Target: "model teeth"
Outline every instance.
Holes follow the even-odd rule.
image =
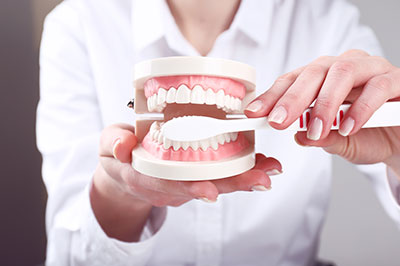
[[[167,104],[175,103],[180,104],[197,104],[216,105],[218,109],[222,109],[226,112],[237,112],[241,111],[242,100],[239,98],[228,95],[225,95],[224,89],[218,90],[216,94],[210,87],[206,91],[199,85],[194,86],[192,90],[187,87],[186,85],[182,84],[177,89],[173,87],[167,90],[163,88],[160,88],[157,93],[153,95],[147,99],[147,104],[149,112],[161,112],[165,108]]]
[[[163,146],[164,149],[168,149],[172,147],[176,151],[180,149],[187,150],[189,147],[196,151],[200,149],[203,151],[205,151],[210,148],[214,150],[218,150],[218,146],[227,143],[233,142],[237,140],[238,136],[238,132],[231,133],[227,133],[223,134],[203,140],[187,142],[175,141],[170,140],[163,136],[161,132],[161,128],[164,123],[157,122],[153,122],[153,124],[151,125],[149,133],[152,140]]]

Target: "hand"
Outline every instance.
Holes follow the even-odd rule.
[[[338,57],[321,57],[310,64],[280,77],[269,90],[260,96],[248,106],[246,113],[249,117],[269,116],[269,120],[272,126],[277,129],[285,129],[296,120],[315,99],[315,105],[312,112],[308,132],[304,133],[299,132],[295,136],[297,142],[301,145],[322,147],[330,153],[337,154],[354,163],[368,163],[384,162],[394,168],[399,167],[400,157],[400,127],[386,128],[360,129],[378,108],[388,100],[400,100],[400,69],[395,67],[383,58],[371,56],[362,51],[356,50],[351,50]],[[340,105],[345,101],[353,103],[340,126],[339,132],[330,130]]]
[[[242,174],[228,178],[210,181],[175,181],[160,179],[144,175],[131,168],[131,153],[137,142],[133,126],[121,124],[108,127],[102,132],[100,148],[100,164],[94,176],[91,197],[92,206],[96,216],[104,231],[110,236],[127,241],[137,241],[145,224],[152,207],[179,206],[193,199],[201,199],[207,202],[215,202],[219,194],[238,191],[267,190],[272,184],[266,172],[273,173],[281,172],[281,164],[273,158],[267,158],[263,155],[257,153],[256,160],[256,167]]]

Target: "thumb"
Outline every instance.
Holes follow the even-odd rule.
[[[100,143],[100,156],[107,157],[113,157],[123,163],[129,163],[131,160],[131,155],[132,149],[136,146],[137,142],[137,138],[135,135],[133,126],[126,124],[116,124],[105,128],[101,134]]]
[[[336,131],[331,131],[329,135],[325,138],[317,141],[309,140],[307,136],[306,132],[300,132],[296,133],[294,137],[296,142],[300,145],[303,146],[310,146],[321,147],[326,151],[329,153],[338,155],[344,157],[347,153],[348,145],[349,147],[348,137],[344,137],[341,135]]]

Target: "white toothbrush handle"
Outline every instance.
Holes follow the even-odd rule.
[[[362,128],[385,127],[396,126],[400,126],[400,102],[387,102],[381,106],[372,116]],[[303,112],[302,116],[298,119],[290,126],[286,130],[307,131],[307,126],[310,120],[310,116],[312,108],[308,108],[305,112]],[[333,130],[337,130],[343,121],[344,116],[349,109],[352,104],[345,104],[341,105],[337,114],[334,122],[331,129]]]

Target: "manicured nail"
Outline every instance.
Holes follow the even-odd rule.
[[[256,185],[252,187],[251,190],[254,191],[266,191],[271,190],[271,187],[267,188],[266,186],[262,185]]]
[[[253,102],[247,106],[246,110],[252,112],[256,112],[260,111],[263,106],[263,102],[261,100],[257,100]]]
[[[114,143],[113,150],[113,155],[115,159],[118,159],[116,155],[116,150],[120,143],[121,143],[121,139],[117,139]]]
[[[348,136],[353,129],[355,124],[355,120],[350,117],[349,117],[341,124],[338,132],[343,136]]]
[[[271,122],[278,123],[276,124],[281,124],[287,117],[287,113],[286,109],[282,106],[279,106],[272,111],[268,117],[268,121]]]
[[[266,171],[266,173],[268,176],[272,176],[281,174],[284,172],[277,170],[279,169],[272,169],[274,170],[270,170]]]
[[[207,203],[214,203],[218,200],[211,200],[205,197],[200,198],[198,199],[200,200]]]
[[[316,141],[320,139],[322,133],[323,127],[323,123],[321,119],[317,118],[315,118],[310,125],[310,127],[307,132],[307,137],[308,139]]]

